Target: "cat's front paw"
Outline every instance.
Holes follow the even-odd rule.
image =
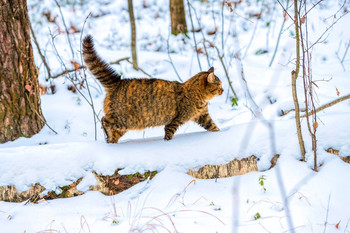
[[[173,135],[166,134],[164,137],[164,140],[168,141],[172,139],[173,137]]]
[[[217,132],[221,130],[219,128],[215,126],[215,127],[208,129],[208,131],[215,132]]]

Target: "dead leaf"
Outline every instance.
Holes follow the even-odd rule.
[[[288,19],[286,11],[283,12],[284,21],[288,21],[286,20]]]
[[[44,95],[47,93],[47,89],[49,89],[41,84],[39,84],[39,87],[40,95]]]
[[[340,221],[334,226],[338,229],[339,229],[339,225],[341,221]]]
[[[338,89],[337,87],[336,89],[336,93],[338,97],[340,94],[339,90]]]
[[[205,53],[202,48],[198,48],[197,51],[197,53],[202,54],[206,55],[205,54]]]
[[[300,25],[304,24],[306,19],[304,15],[300,20]]]
[[[230,10],[230,12],[231,12],[235,11],[233,9],[232,3],[229,1],[225,1],[225,3],[226,3]]]
[[[71,34],[78,33],[81,31],[73,25],[71,25],[70,28],[70,30],[69,30]]]
[[[119,185],[120,181],[119,179],[118,179],[114,181],[114,185]]]
[[[216,26],[213,31],[210,31],[206,34],[210,35],[213,35],[217,32],[218,28]]]
[[[313,124],[313,125],[314,130],[315,132],[318,127],[318,122],[316,120]]]
[[[80,68],[81,67],[80,64],[72,60],[70,61],[72,65],[73,65],[75,70],[78,71]]]

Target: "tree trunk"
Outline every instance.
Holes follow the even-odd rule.
[[[170,8],[171,28],[171,33],[174,35],[176,35],[180,33],[186,34],[188,32],[187,28],[185,15],[184,4],[183,0],[170,0]]]
[[[38,75],[37,68],[34,63],[33,52],[31,44],[30,33],[29,20],[26,0],[0,0],[0,94],[0,143],[14,140],[20,137],[30,137],[40,131],[45,124],[45,120],[42,114],[40,103],[40,96],[38,86]]]
[[[133,9],[133,4],[132,0],[128,0],[128,8],[130,20],[131,30],[131,46],[132,56],[133,68],[137,70],[139,70],[137,59],[136,44],[136,30],[134,14]]]

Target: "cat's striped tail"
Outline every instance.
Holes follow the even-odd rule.
[[[121,77],[110,65],[100,58],[95,49],[93,39],[91,35],[87,35],[83,40],[83,56],[85,63],[87,67],[90,71],[100,82],[106,89],[110,88],[114,86],[121,80]]]

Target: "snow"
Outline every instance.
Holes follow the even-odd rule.
[[[238,106],[231,106],[231,95],[225,73],[214,49],[208,48],[210,64],[214,66],[216,75],[222,80],[225,91],[223,95],[210,101],[209,111],[221,132],[207,132],[194,123],[187,123],[178,130],[171,141],[163,141],[164,129],[160,127],[127,133],[116,146],[105,142],[101,124],[97,122],[97,141],[95,131],[92,109],[82,95],[68,91],[70,81],[62,76],[51,83],[45,80],[47,73],[34,46],[35,59],[39,69],[39,82],[45,86],[56,85],[56,94],[41,95],[42,110],[47,122],[58,134],[45,126],[40,133],[30,138],[22,138],[0,145],[0,186],[14,185],[19,191],[27,191],[32,184],[39,183],[49,191],[61,192],[59,188],[83,178],[76,188],[86,194],[71,198],[41,201],[37,204],[0,202],[0,232],[209,232],[338,232],[350,232],[349,220],[350,166],[335,155],[325,152],[329,148],[339,150],[342,157],[350,156],[350,100],[344,101],[318,113],[317,144],[319,172],[312,171],[314,162],[312,146],[305,119],[302,120],[307,162],[301,162],[293,112],[280,117],[281,110],[294,109],[291,92],[291,72],[294,68],[295,42],[291,33],[294,29],[289,18],[285,25],[286,31],[282,34],[279,49],[272,67],[268,67],[283,18],[280,6],[274,1],[249,1],[238,5],[236,12],[230,13],[228,8],[224,7],[225,23],[225,63],[234,88],[239,98]],[[60,2],[67,26],[73,25],[80,30],[90,12],[83,34],[93,34],[97,50],[107,62],[130,56],[130,29],[126,1],[99,1]],[[170,80],[179,80],[168,60],[167,43],[170,23],[167,0],[134,1],[137,32],[139,66],[154,77]],[[350,31],[345,29],[350,15],[346,15],[326,34],[323,43],[312,48],[312,67],[318,106],[350,93],[349,54],[344,61],[345,72],[338,59],[336,52],[342,57],[350,40]],[[69,69],[71,60],[80,63],[80,33],[70,35],[74,52],[73,56],[65,34],[57,32],[64,29],[59,10],[54,1],[28,1],[29,14],[36,34],[54,75],[63,70],[52,44],[51,33],[60,56]],[[236,158],[240,159],[256,155],[259,171],[235,177],[205,180],[196,179],[186,174],[189,169],[197,169],[208,164],[214,165],[226,163]],[[159,171],[153,179],[144,181],[117,195],[109,196],[89,190],[89,186],[98,184],[92,172],[107,175],[114,174],[117,168],[120,174],[143,173],[147,171]],[[181,78],[185,81],[200,70],[193,46],[192,33],[188,37],[169,37],[170,55]],[[221,4],[215,1],[207,3],[191,1],[200,19],[204,34],[221,50]],[[341,5],[334,2],[323,3],[311,10],[308,17],[310,41],[314,42],[342,12],[333,17]],[[248,22],[249,13],[260,12],[261,4],[268,5],[259,21],[255,36],[242,62],[248,87],[261,112],[262,118],[255,118],[249,109],[253,109],[237,72],[237,63],[233,56],[238,49],[244,55],[257,21],[252,17]],[[96,113],[101,117],[104,92],[90,73],[86,72]],[[144,77],[144,73],[133,70],[129,63],[112,66],[126,78]],[[304,107],[303,81],[299,77],[297,84],[300,106]],[[48,23],[42,12],[51,12],[52,17],[57,15],[56,23]],[[269,170],[274,153],[280,154],[277,165]],[[202,70],[210,68],[204,55],[200,55]],[[239,38],[239,49],[233,37],[234,27]],[[268,53],[260,55],[255,54],[258,49],[267,49]],[[214,35],[206,35],[217,26],[219,31]],[[203,37],[199,31],[196,36],[198,43]],[[81,89],[82,93],[90,100],[86,89]],[[264,187],[258,183],[263,176]],[[200,27],[194,18],[195,29]],[[293,230],[287,222],[292,221]],[[269,133],[272,128],[274,139]]]

